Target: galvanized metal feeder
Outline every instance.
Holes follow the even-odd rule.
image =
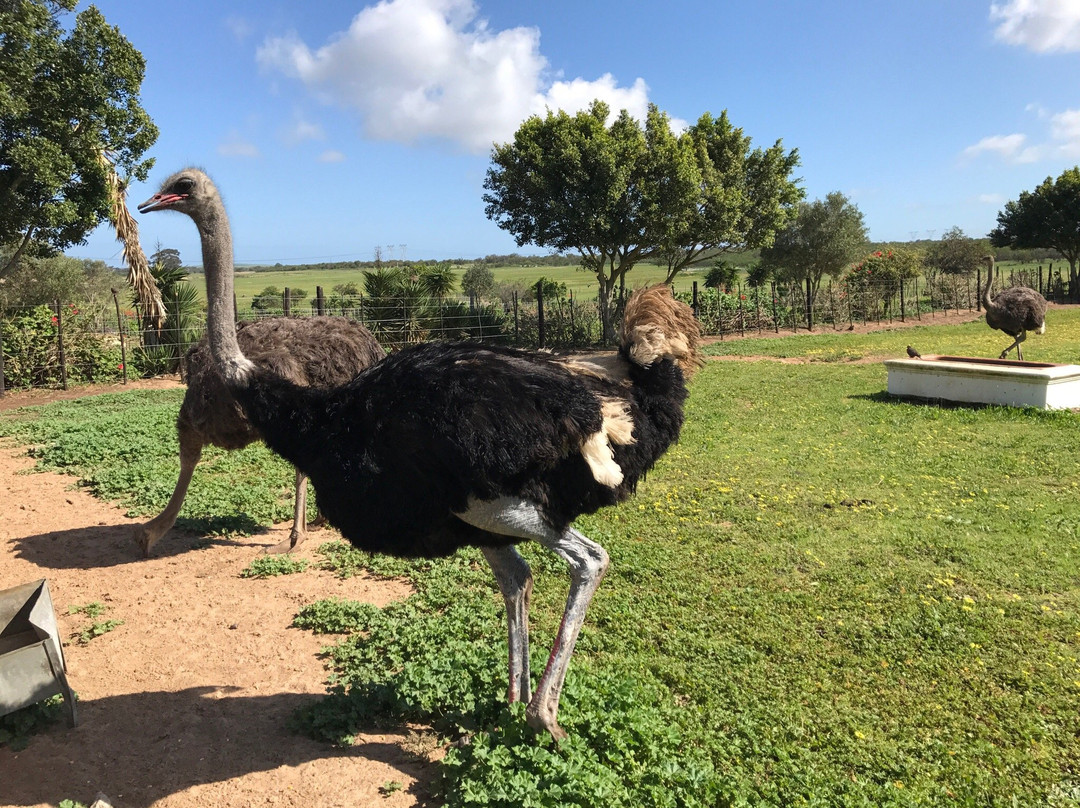
[[[892,395],[966,403],[979,403],[1021,407],[1026,406],[1044,409],[1080,409],[1080,365],[1047,363],[942,355],[928,355],[921,358],[884,360],[888,371],[888,392]]]
[[[75,698],[66,678],[65,665],[56,616],[46,580],[41,580],[0,591],[0,716],[29,706],[57,694],[63,695],[68,714],[69,725],[74,727],[77,722]]]

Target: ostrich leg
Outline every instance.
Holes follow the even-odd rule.
[[[172,495],[165,509],[158,516],[136,529],[136,542],[142,550],[145,557],[148,557],[152,548],[173,526],[183,503],[194,470],[200,459],[204,443],[201,436],[182,419],[178,424],[178,434],[180,449],[180,474]]]
[[[1027,333],[1025,329],[1016,337],[1015,341],[1002,352],[999,358],[1001,359],[1005,359],[1010,351],[1015,347],[1017,351],[1017,359],[1022,361],[1022,353],[1020,345],[1025,339],[1026,341]]]
[[[306,538],[307,483],[308,477],[296,469],[295,484],[293,525],[288,538],[265,550],[269,554],[280,554],[290,552],[300,545]],[[318,519],[311,525],[321,524]]]
[[[508,618],[509,682],[508,699],[510,703],[529,700],[531,696],[531,683],[529,665],[529,637],[528,614],[532,585],[531,571],[527,563],[513,546],[501,547],[485,547],[481,548],[493,571],[504,598]]]
[[[557,740],[565,739],[566,733],[557,723],[558,703],[570,660],[589,604],[609,564],[608,555],[602,547],[570,527],[560,531],[551,527],[538,506],[524,499],[501,497],[490,501],[470,500],[468,510],[456,515],[468,524],[496,534],[538,541],[563,558],[570,565],[571,585],[564,613],[546,667],[526,709],[526,721],[536,730],[546,730]]]
[[[602,547],[571,527],[558,537],[549,536],[539,540],[570,564],[571,585],[563,617],[545,669],[526,711],[526,720],[535,729],[547,729],[557,741],[566,737],[566,733],[557,723],[558,705],[567,670],[588,606],[600,583],[609,563],[608,555]]]

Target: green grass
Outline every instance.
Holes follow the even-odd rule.
[[[363,271],[354,269],[337,269],[249,272],[239,269],[235,277],[235,292],[239,301],[247,301],[267,287],[302,289],[309,294],[308,300],[314,301],[317,287],[321,286],[328,297],[334,286],[351,282],[363,289]],[[539,267],[492,267],[493,274],[498,282],[517,282],[525,286],[534,285],[542,276],[566,285],[575,295],[590,299],[596,297],[596,283],[594,274],[582,271],[577,266]],[[631,288],[664,281],[666,269],[655,265],[643,264],[633,269],[626,279]],[[695,279],[703,283],[706,268],[680,275],[675,285],[679,291],[689,291]],[[205,303],[205,282],[203,274],[189,275]],[[462,267],[455,270],[459,282],[468,267]],[[306,300],[301,306],[309,307]]]
[[[825,334],[714,343],[711,352],[811,358],[811,363],[711,362],[694,381],[683,436],[628,502],[578,522],[612,554],[612,568],[591,607],[563,696],[560,720],[572,735],[560,748],[525,731],[520,709],[505,708],[505,618],[489,572],[476,552],[440,561],[409,563],[326,549],[326,563],[348,575],[366,562],[382,575],[410,574],[418,594],[379,611],[330,601],[305,608],[298,624],[313,630],[355,632],[330,651],[335,693],[297,719],[311,735],[339,740],[375,722],[420,721],[449,737],[473,733],[472,743],[448,750],[438,788],[445,805],[1076,806],[1080,791],[1080,414],[995,407],[939,407],[893,400],[885,394],[886,372],[879,363],[850,364],[847,358],[901,355],[909,342],[925,353],[996,354],[1002,335],[975,324],[863,334]],[[95,480],[95,489],[119,498],[147,447],[171,441],[171,422],[147,394],[121,394],[0,417],[0,432],[38,445],[41,458]],[[536,576],[533,598],[534,668],[540,671],[568,590],[564,564],[539,548],[525,547]],[[1052,310],[1048,332],[1027,342],[1030,360],[1077,361],[1080,319],[1071,309]],[[276,461],[258,453],[249,472],[230,464],[197,471],[231,489],[252,486]],[[146,486],[137,499],[153,511],[169,494]],[[115,421],[123,416],[136,426],[130,452]]]
[[[924,315],[921,326],[892,328],[859,335],[833,330],[830,326],[819,327],[813,332],[800,331],[795,336],[790,332],[776,336],[748,337],[744,339],[727,339],[710,343],[705,350],[708,355],[721,356],[800,358],[818,362],[843,362],[871,357],[890,358],[905,357],[905,347],[910,344],[926,355],[932,354],[995,357],[1012,342],[1012,338],[988,327],[982,318],[960,325],[936,326],[929,315]],[[1025,361],[1080,363],[1080,309],[1072,307],[1052,308],[1047,315],[1047,334],[1030,334],[1023,345]]]

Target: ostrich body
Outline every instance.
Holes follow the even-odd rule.
[[[232,254],[227,217],[215,187],[201,171],[188,169],[171,176],[140,211],[176,209],[192,217],[200,231],[208,290],[210,347],[224,380],[268,445],[313,479],[325,517],[356,547],[401,556],[442,557],[465,545],[478,546],[494,572],[508,612],[509,701],[527,701],[527,723],[559,739],[566,735],[557,722],[558,703],[569,661],[589,603],[609,565],[607,552],[570,525],[576,517],[628,498],[641,477],[680,435],[687,379],[700,365],[698,327],[689,307],[674,300],[666,286],[636,292],[627,302],[618,355],[565,361],[547,354],[468,343],[428,343],[407,347],[368,369],[344,386],[326,389],[300,387],[249,361],[239,350],[232,318]],[[528,611],[532,582],[531,571],[514,544],[536,540],[566,560],[572,580],[564,613],[546,666],[533,692],[529,668]]]
[[[384,357],[384,351],[368,330],[358,323],[342,317],[285,318],[278,317],[241,324],[237,336],[241,349],[254,362],[299,385],[324,387],[343,384],[365,368]],[[241,449],[261,438],[229,391],[213,362],[208,339],[204,338],[186,353],[187,388],[177,419],[177,428],[180,450],[180,474],[169,502],[161,514],[136,529],[136,540],[145,555],[173,526],[181,508],[191,479],[204,447],[209,444],[228,450]],[[294,518],[289,537],[267,551],[277,553],[295,549],[306,537],[306,507],[307,477],[297,469],[295,484]]]
[[[988,267],[987,283],[982,295],[982,302],[985,309],[985,319],[988,326],[1014,337],[1014,341],[998,357],[1004,359],[1012,348],[1016,348],[1017,360],[1023,360],[1021,344],[1027,337],[1027,331],[1034,331],[1039,334],[1045,333],[1045,315],[1047,308],[1047,302],[1041,294],[1029,287],[1019,286],[1010,287],[991,299],[991,291],[994,274],[994,256],[986,256],[984,260]]]

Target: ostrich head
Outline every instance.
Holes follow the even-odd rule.
[[[186,168],[172,175],[163,183],[159,192],[138,206],[139,213],[163,210],[173,210],[187,214],[199,224],[203,222],[209,214],[221,209],[222,205],[218,191],[206,173],[196,168]]]

